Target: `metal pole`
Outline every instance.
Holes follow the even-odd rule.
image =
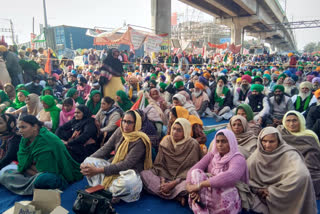
[[[14,34],[13,23],[11,19],[10,18],[10,22],[12,37],[12,41],[13,45],[17,44],[15,42]]]
[[[48,27],[47,18],[46,6],[46,2],[47,1],[43,0],[43,5],[44,15],[44,19],[45,25],[44,32],[46,44],[46,48],[48,48],[48,38],[47,31]]]

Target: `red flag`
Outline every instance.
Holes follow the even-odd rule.
[[[45,72],[49,74],[50,76],[51,74],[51,66],[50,53],[50,49],[48,49],[47,54],[47,59],[45,67]]]

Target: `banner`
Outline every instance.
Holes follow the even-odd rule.
[[[161,37],[155,36],[147,36],[147,39],[145,43],[145,51],[150,52],[159,52],[160,50],[160,44],[162,43],[163,39]]]
[[[31,48],[32,50],[35,49],[35,45],[33,41],[36,37],[37,36],[33,33],[31,33],[30,37],[31,35]]]
[[[227,43],[219,44],[215,44],[208,42],[208,45],[212,48],[223,49],[227,49]]]
[[[241,45],[237,45],[237,46],[233,44],[231,44],[230,46],[229,44],[229,49],[232,53],[236,54],[240,52],[241,48]]]
[[[169,46],[169,38],[165,38],[161,44],[160,45],[160,52],[163,53],[170,53]]]
[[[138,49],[139,49],[145,40],[146,39],[146,35],[142,33],[131,28],[130,30],[131,42],[133,46],[133,49],[137,50]]]

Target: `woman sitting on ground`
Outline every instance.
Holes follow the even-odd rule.
[[[121,117],[123,113],[123,112],[119,107],[114,105],[115,101],[110,97],[103,97],[101,101],[101,107],[95,118],[99,122],[100,126],[100,131],[103,136],[103,144],[111,137],[114,132],[118,127],[116,123]]]
[[[197,141],[191,137],[191,125],[189,121],[183,118],[177,118],[172,127],[171,136],[167,135],[161,142],[159,146],[159,150],[152,169],[141,172],[141,176],[145,188],[151,193],[157,195],[162,198],[169,199],[177,199],[184,206],[186,202],[185,196],[187,195],[186,189],[186,183],[185,181],[188,170],[201,159],[201,154],[200,147]]]
[[[178,93],[174,95],[172,99],[172,102],[174,106],[179,106],[183,107],[188,110],[189,114],[194,115],[198,117],[199,117],[199,116],[194,105],[188,102],[187,101],[185,96],[179,93]]]
[[[24,90],[19,90],[21,91],[17,92],[17,95],[13,104],[12,107],[17,110],[26,105],[25,101],[26,99],[29,94],[29,92]]]
[[[198,163],[189,170],[187,178],[187,186],[186,188],[189,193],[189,204],[194,213],[239,213],[242,209],[241,202],[236,185],[239,182],[248,183],[248,173],[246,161],[242,154],[238,150],[238,144],[234,135],[230,130],[225,129],[218,131],[213,142],[212,151],[209,150],[208,154],[203,157]]]
[[[37,116],[39,112],[43,109],[43,107],[41,103],[40,98],[37,94],[32,93],[27,96],[25,101],[26,105],[17,110],[12,112],[8,112],[8,114],[12,114],[13,115],[18,116],[21,118],[27,115],[30,115]]]
[[[119,89],[116,93],[116,98],[117,104],[124,112],[130,110],[133,104],[129,99],[127,95],[124,91],[120,90]]]
[[[254,114],[251,107],[247,104],[240,104],[236,109],[236,115],[240,115],[244,117],[248,122],[249,130],[252,130],[256,136],[258,136],[261,130],[261,124],[258,123],[253,120],[254,118]]]
[[[252,130],[249,130],[248,122],[247,121],[243,116],[238,115],[231,117],[230,121],[227,126],[227,129],[231,130],[235,135],[238,143],[238,147],[240,152],[244,155],[246,159],[254,152],[257,146],[257,137]]]
[[[305,124],[306,124],[304,116],[300,112],[294,111],[289,111],[284,115],[283,120],[283,125],[278,126],[277,128],[281,134],[283,139],[290,145],[297,149],[304,157],[305,163],[310,172],[317,199],[320,198],[320,148],[318,142],[317,143],[318,138],[316,134],[311,130],[307,130]]]
[[[305,165],[302,155],[293,147],[289,145],[283,140],[281,135],[277,129],[272,127],[267,127],[262,130],[258,137],[257,149],[255,151],[247,160],[248,167],[250,174],[250,185],[251,189],[256,195],[254,202],[253,209],[255,212],[267,214],[270,213],[281,213],[285,214],[300,213],[307,213],[313,214],[317,213],[316,200],[309,171]]]
[[[94,153],[98,149],[100,145],[97,141],[98,137],[98,131],[95,123],[95,119],[91,117],[91,113],[87,107],[83,105],[80,105],[76,107],[74,114],[74,118],[57,129],[56,134],[65,144],[67,148],[73,159],[80,163],[87,157]]]
[[[89,99],[88,100],[86,104],[86,105],[89,109],[92,115],[96,115],[100,109],[101,103],[101,96],[102,96],[100,91],[96,90],[92,90],[90,93]]]
[[[12,115],[8,114],[2,114],[0,117],[0,138],[2,142],[1,141],[0,154],[0,170],[4,167],[11,163],[13,161],[17,161],[17,153],[19,149],[19,145],[21,138],[21,136],[17,134],[16,118]]]
[[[75,101],[76,105],[85,104],[85,103],[82,97],[80,96],[79,95],[79,91],[78,93],[77,89],[73,88],[71,88],[67,91],[66,96],[67,98],[71,98]]]
[[[76,107],[74,100],[71,98],[67,98],[63,101],[62,105],[62,109],[60,113],[59,122],[59,127],[63,125],[69,121],[74,117],[74,114]]]
[[[101,185],[112,192],[114,197],[117,197],[119,193],[123,195],[123,193],[129,192],[127,196],[120,197],[125,201],[130,202],[138,199],[142,189],[141,179],[135,175],[135,179],[131,183],[127,182],[122,183],[121,188],[116,186],[117,183],[116,179],[123,179],[120,177],[126,177],[126,174],[132,173],[133,171],[138,174],[143,170],[149,169],[152,167],[151,152],[151,143],[148,136],[144,133],[140,131],[142,124],[141,116],[136,111],[127,111],[122,119],[120,128],[117,129],[105,145],[89,157],[81,164],[81,172],[86,176],[90,186]],[[115,155],[113,158],[110,153],[115,150]],[[138,184],[141,188],[141,189],[136,188]],[[131,187],[133,191],[129,191]],[[122,176],[118,177],[120,173]],[[132,187],[133,184],[135,188]]]
[[[38,120],[35,116],[27,115],[20,120],[18,124],[19,132],[21,133],[22,137],[17,155],[18,165],[13,163],[2,169],[0,174],[0,183],[15,194],[24,195],[32,195],[35,188],[42,189],[65,189],[69,184],[82,179],[82,177],[78,163],[72,159],[66,148],[59,138],[44,127],[42,122]]]
[[[60,110],[56,105],[56,103],[54,97],[50,95],[44,95],[46,96],[41,96],[40,100],[41,100],[43,107],[43,109],[38,113],[37,117],[40,121],[44,123],[44,126],[54,133],[56,133],[55,132],[59,125]]]

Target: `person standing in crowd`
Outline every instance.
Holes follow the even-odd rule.
[[[4,47],[6,46],[0,45],[0,57],[2,57],[6,64],[6,67],[11,79],[11,83],[15,86],[19,85],[19,84],[23,83],[23,71],[19,63],[18,58],[14,53],[6,49],[8,48]]]

